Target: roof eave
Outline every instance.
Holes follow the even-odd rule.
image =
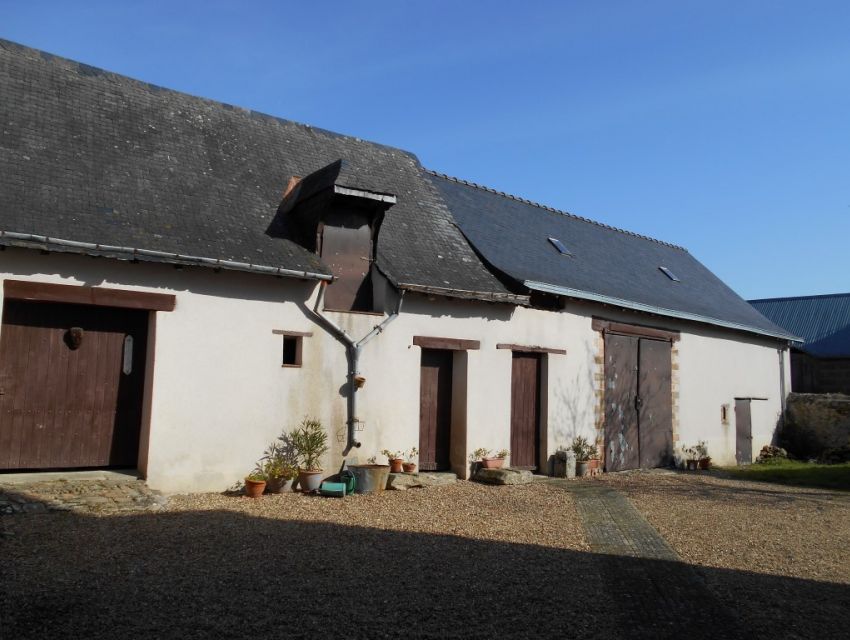
[[[0,230],[0,245],[94,256],[103,256],[126,260],[134,260],[190,266],[196,266],[287,277],[305,280],[332,281],[333,275],[308,271],[205,257],[180,254],[153,250],[76,241],[33,234],[13,232]]]
[[[743,324],[731,322],[697,314],[664,308],[628,300],[541,282],[526,280],[522,284],[530,289],[575,298],[619,306],[620,307],[684,320],[688,320],[756,334],[783,340],[799,342],[800,338],[787,333],[773,332]]]
[[[526,306],[530,303],[530,296],[508,293],[473,291],[451,288],[446,288],[408,283],[397,283],[398,288],[414,292],[447,297],[454,298],[514,304]]]

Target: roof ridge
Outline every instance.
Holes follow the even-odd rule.
[[[98,76],[113,77],[132,82],[152,92],[166,92],[187,97],[229,110],[243,111],[247,116],[262,119],[273,120],[285,125],[291,125],[336,138],[341,138],[371,145],[391,151],[396,151],[402,154],[419,159],[413,152],[397,147],[347,134],[341,133],[306,123],[277,116],[264,112],[200,95],[160,85],[117,72],[85,63],[75,59],[56,54],[0,37],[0,48],[12,54],[21,53],[27,53],[38,56],[44,62],[51,63],[55,60],[72,65],[82,76]]]
[[[504,192],[476,183],[442,173],[423,167],[427,173],[442,178],[461,184],[482,190],[519,202],[540,208],[550,212],[562,215],[627,235],[650,241],[686,252],[689,252],[685,247],[627,230],[610,225],[530,200]]]
[[[773,302],[797,300],[802,300],[845,297],[850,297],[850,292],[846,293],[821,294],[801,296],[791,296],[768,298],[754,299],[748,300],[749,303],[760,302]]]

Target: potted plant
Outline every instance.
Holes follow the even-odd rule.
[[[245,495],[251,498],[257,498],[261,497],[266,487],[266,478],[263,472],[256,469],[245,478],[245,485],[244,489]]]
[[[317,420],[306,417],[302,420],[302,424],[289,435],[300,465],[298,471],[298,481],[302,491],[307,492],[317,491],[320,486],[323,472],[320,466],[321,457],[328,451],[328,436],[321,422]]]
[[[501,449],[491,456],[489,454],[489,450],[486,455],[482,457],[482,463],[485,468],[502,468],[506,459],[509,454],[509,450],[505,449]]]
[[[271,443],[259,461],[255,470],[261,472],[266,479],[266,493],[278,493],[291,491],[292,483],[298,472],[297,467],[297,458],[288,436],[282,436],[278,439],[281,443]]]
[[[576,476],[583,477],[590,474],[592,460],[598,465],[598,452],[596,446],[590,443],[587,439],[582,436],[577,436],[573,441],[571,448],[576,457]]]
[[[276,461],[268,462],[266,471],[268,479],[266,489],[268,493],[282,493],[291,491],[293,482],[298,475],[298,471],[297,467],[284,462]]]
[[[699,455],[697,450],[697,446],[684,447],[683,445],[682,450],[684,455],[686,468],[688,470],[698,470],[698,465]]]
[[[699,469],[706,470],[710,468],[711,459],[708,455],[707,445],[705,441],[698,441],[697,445],[694,447]]]
[[[388,458],[391,473],[401,473],[403,470],[403,462],[404,464],[403,452],[399,451],[391,451],[385,448],[381,453]]]
[[[403,462],[402,466],[405,473],[411,473],[415,472],[417,464],[412,460],[418,456],[418,450],[415,446],[408,451],[407,457],[407,461]]]

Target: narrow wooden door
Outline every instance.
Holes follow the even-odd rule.
[[[511,466],[529,469],[537,469],[539,464],[540,448],[540,408],[541,378],[541,357],[539,353],[513,352],[512,369],[511,413],[511,434],[510,438]]]
[[[752,445],[751,422],[751,399],[736,399],[735,409],[736,425],[736,462],[739,464],[748,464],[752,462]]]
[[[605,466],[607,471],[616,471],[637,468],[640,462],[637,400],[638,384],[638,338],[612,334],[605,334],[605,447]]]
[[[71,304],[27,302],[7,299],[4,303],[2,334],[0,338],[0,469],[19,469],[132,466],[137,463],[146,352],[147,312],[143,311]]]
[[[671,342],[640,338],[639,347],[638,398],[637,397],[639,433],[639,455],[641,468],[652,468],[669,465],[673,455],[672,425]]]
[[[445,470],[450,468],[450,445],[451,433],[453,352],[445,350],[422,349],[420,381],[420,420],[419,459],[420,468],[424,470]]]

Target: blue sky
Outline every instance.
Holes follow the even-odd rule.
[[[0,37],[154,83],[410,150],[428,167],[640,233],[682,245],[746,298],[850,292],[850,2],[689,2],[499,2],[324,1],[320,3],[183,1],[155,2],[0,0]]]

